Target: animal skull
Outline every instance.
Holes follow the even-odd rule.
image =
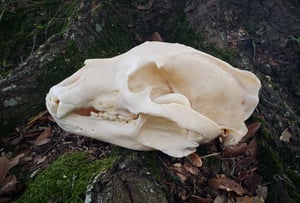
[[[251,115],[258,103],[258,94],[260,87],[260,82],[255,75],[247,71],[237,69],[214,57],[184,45],[161,42],[146,42],[114,58],[100,59],[89,59],[85,61],[85,66],[68,78],[51,88],[46,98],[46,104],[50,113],[58,124],[67,131],[135,150],[159,150],[171,156],[182,157],[193,153],[199,144],[209,142],[218,136],[222,134],[225,146],[238,143],[247,131],[244,121]]]

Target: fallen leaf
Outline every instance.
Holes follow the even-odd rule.
[[[49,143],[51,140],[50,138],[44,138],[46,139],[39,140],[35,140],[33,143],[34,145],[39,146]]]
[[[253,194],[257,188],[260,183],[261,183],[262,177],[253,171],[252,172],[243,182],[243,184],[248,191]]]
[[[179,194],[178,194],[182,201],[183,200],[184,201],[188,199],[189,196],[187,191],[185,191],[187,190],[183,188],[183,189],[179,191]]]
[[[27,121],[26,126],[30,126],[31,125],[42,117],[46,115],[48,112],[49,111],[45,111],[41,113],[36,116],[30,118],[28,122]]]
[[[282,141],[288,143],[290,142],[290,138],[292,137],[291,133],[287,130],[289,129],[285,129],[281,134],[280,139]]]
[[[199,169],[191,164],[191,163],[186,161],[183,166],[184,169],[188,172],[194,175],[198,175],[200,173]]]
[[[248,145],[247,152],[246,150],[246,155],[253,157],[256,157],[257,151],[257,140],[254,138]]]
[[[245,194],[245,191],[241,185],[232,179],[227,177],[224,175],[219,175],[219,177],[210,179],[208,182],[208,183],[212,188],[216,190],[219,189],[223,189],[229,192],[230,191],[232,191],[239,195],[241,195]]]
[[[159,41],[163,42],[163,40],[161,36],[158,32],[154,32],[151,37],[151,40],[154,41]]]
[[[192,165],[196,167],[201,167],[202,165],[202,161],[200,156],[196,153],[194,153],[190,154],[188,157],[187,155],[187,160],[189,160]]]
[[[214,199],[213,203],[226,203],[226,199],[224,195],[222,195],[218,194],[216,198]]]
[[[0,157],[0,183],[3,182],[7,174],[11,167],[11,165],[9,161],[6,157]]]
[[[5,157],[0,157],[0,182],[1,184],[4,180],[8,172],[11,168],[15,166],[19,163],[19,159],[23,157],[24,157],[24,153],[22,153],[18,155],[10,160],[9,160]]]
[[[151,8],[154,2],[154,0],[150,0],[146,5],[137,5],[136,7],[140,10],[147,10]]]
[[[247,126],[248,130],[246,134],[242,139],[240,142],[247,142],[250,138],[254,137],[259,128],[260,128],[261,124],[257,122],[250,124]]]
[[[224,149],[223,153],[224,157],[234,157],[245,153],[248,148],[248,147],[247,143],[237,143],[239,144],[229,146]]]
[[[34,161],[35,164],[38,165],[42,163],[46,160],[47,156],[36,156],[33,161]]]
[[[51,127],[47,127],[37,138],[36,140],[40,140],[50,137],[52,132],[52,128]]]
[[[9,195],[14,192],[16,191],[17,187],[17,179],[15,175],[10,175],[12,176],[7,176],[1,185],[0,190],[0,196],[5,196]]]
[[[256,196],[257,197],[244,196],[242,197],[237,197],[236,199],[236,203],[264,203],[264,199],[261,198]]]
[[[266,200],[266,199],[268,195],[268,188],[269,187],[265,186],[258,185],[257,190],[256,188],[256,193],[258,197],[260,197],[265,200]]]

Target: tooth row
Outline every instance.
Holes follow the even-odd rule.
[[[131,114],[131,115],[126,116],[119,114],[113,114],[106,112],[97,112],[99,113],[94,112],[90,112],[90,116],[94,118],[106,120],[115,121],[126,121],[124,122],[130,121],[136,119],[137,119],[138,115]]]

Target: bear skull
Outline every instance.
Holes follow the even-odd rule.
[[[160,42],[146,42],[114,58],[100,59],[89,59],[85,61],[85,66],[68,78],[51,88],[46,98],[46,105],[50,113],[58,124],[67,131],[135,150],[159,150],[171,156],[182,157],[193,153],[199,144],[209,142],[219,136],[223,136],[225,145],[230,145],[238,143],[247,131],[244,121],[252,114],[258,103],[258,95],[261,84],[255,75],[247,71],[237,69],[222,61],[212,56],[187,46],[179,44]]]

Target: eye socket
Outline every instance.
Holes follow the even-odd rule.
[[[154,62],[150,62],[141,67],[135,72],[128,76],[128,87],[130,91],[135,93],[143,91],[145,89],[150,87],[152,89],[150,97],[153,99],[159,96],[167,94],[172,92],[172,90],[169,85],[167,80],[164,77],[163,73],[157,66]]]

